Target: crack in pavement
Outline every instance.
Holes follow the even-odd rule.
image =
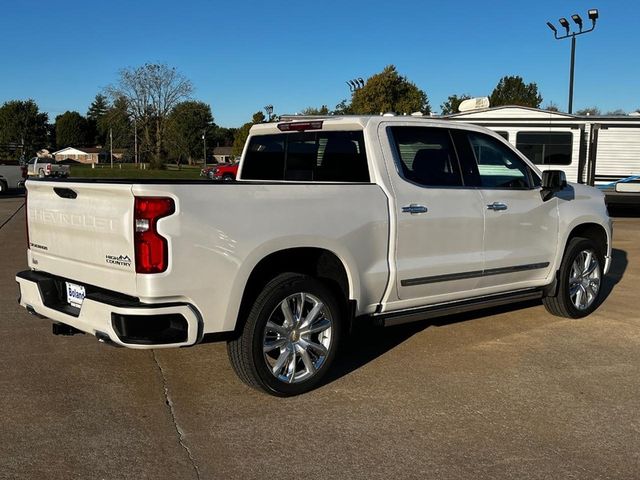
[[[0,225],[0,229],[1,229],[11,221],[25,205],[25,203],[22,203],[12,215],[5,221],[1,224]]]
[[[153,360],[157,366],[162,379],[165,400],[165,404],[167,405],[172,421],[178,435],[178,440],[180,445],[186,452],[190,462],[192,465],[196,474],[196,478],[199,480],[201,479],[199,468],[191,451],[184,441],[184,433],[177,421],[173,402],[169,394],[167,379],[163,369],[157,358],[155,350],[151,350]]]

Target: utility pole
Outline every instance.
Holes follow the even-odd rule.
[[[138,152],[137,131],[137,120],[135,116],[134,117],[134,152],[135,162],[136,166],[139,162],[138,161]]]
[[[203,132],[202,138],[203,140],[203,168],[206,168],[206,128]]]
[[[112,132],[112,128],[110,128],[110,151],[111,165],[112,170],[113,168],[113,145]]]

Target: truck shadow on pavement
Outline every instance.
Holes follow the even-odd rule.
[[[607,275],[605,276],[602,287],[602,292],[601,303],[607,299],[613,290],[616,284],[618,284],[622,278],[628,266],[628,260],[627,251],[614,248],[612,250],[612,260],[610,269]]]
[[[365,323],[356,325],[351,335],[346,338],[336,361],[327,374],[322,385],[327,385],[375,360],[429,327],[443,327],[528,308],[540,306],[541,300],[534,300],[447,316],[429,319],[391,327],[380,327]],[[612,264],[609,272],[603,281],[601,303],[607,299],[622,278],[628,265],[627,252],[619,249],[612,249]],[[552,316],[549,321],[554,321]]]
[[[25,190],[23,189],[14,190],[16,189],[12,190],[8,190],[5,194],[0,195],[0,199],[7,199],[24,198],[25,196]]]

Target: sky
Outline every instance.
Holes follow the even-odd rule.
[[[640,37],[635,30],[640,8],[638,0],[595,0],[591,2],[564,0],[507,1],[495,0],[483,2],[467,0],[436,1],[320,0],[295,1],[115,0],[0,0],[0,52],[0,101],[32,98],[52,119],[70,109],[84,114],[96,94],[117,80],[120,69],[150,62],[173,65],[195,85],[194,98],[210,104],[216,124],[234,128],[250,120],[253,113],[272,103],[276,114],[296,113],[309,106],[327,105],[331,108],[350,95],[346,80],[361,77],[366,79],[391,64],[426,93],[436,114],[449,95],[466,93],[475,96],[488,96],[502,76],[515,74],[537,84],[545,106],[552,102],[567,109],[571,40],[555,40],[546,22],[558,23],[558,18],[580,13],[588,28],[587,9],[598,7],[600,14],[595,30],[577,38],[574,96],[574,110],[597,105],[603,112],[619,109],[630,111],[640,108]]]

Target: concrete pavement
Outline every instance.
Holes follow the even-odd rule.
[[[635,479],[640,475],[640,316],[636,305],[640,278],[640,218],[619,218],[615,223],[613,271],[607,279],[605,303],[590,317],[578,321],[553,318],[536,302],[382,330],[367,327],[352,337],[329,382],[314,392],[291,399],[276,399],[246,388],[233,374],[222,343],[177,350],[135,351],[104,346],[90,336],[52,337],[50,322],[32,317],[16,304],[15,272],[26,268],[23,208],[0,231],[0,403],[4,409],[0,421],[0,478],[210,479],[313,478],[387,479],[604,478]],[[22,199],[0,199],[0,225],[15,212]]]

